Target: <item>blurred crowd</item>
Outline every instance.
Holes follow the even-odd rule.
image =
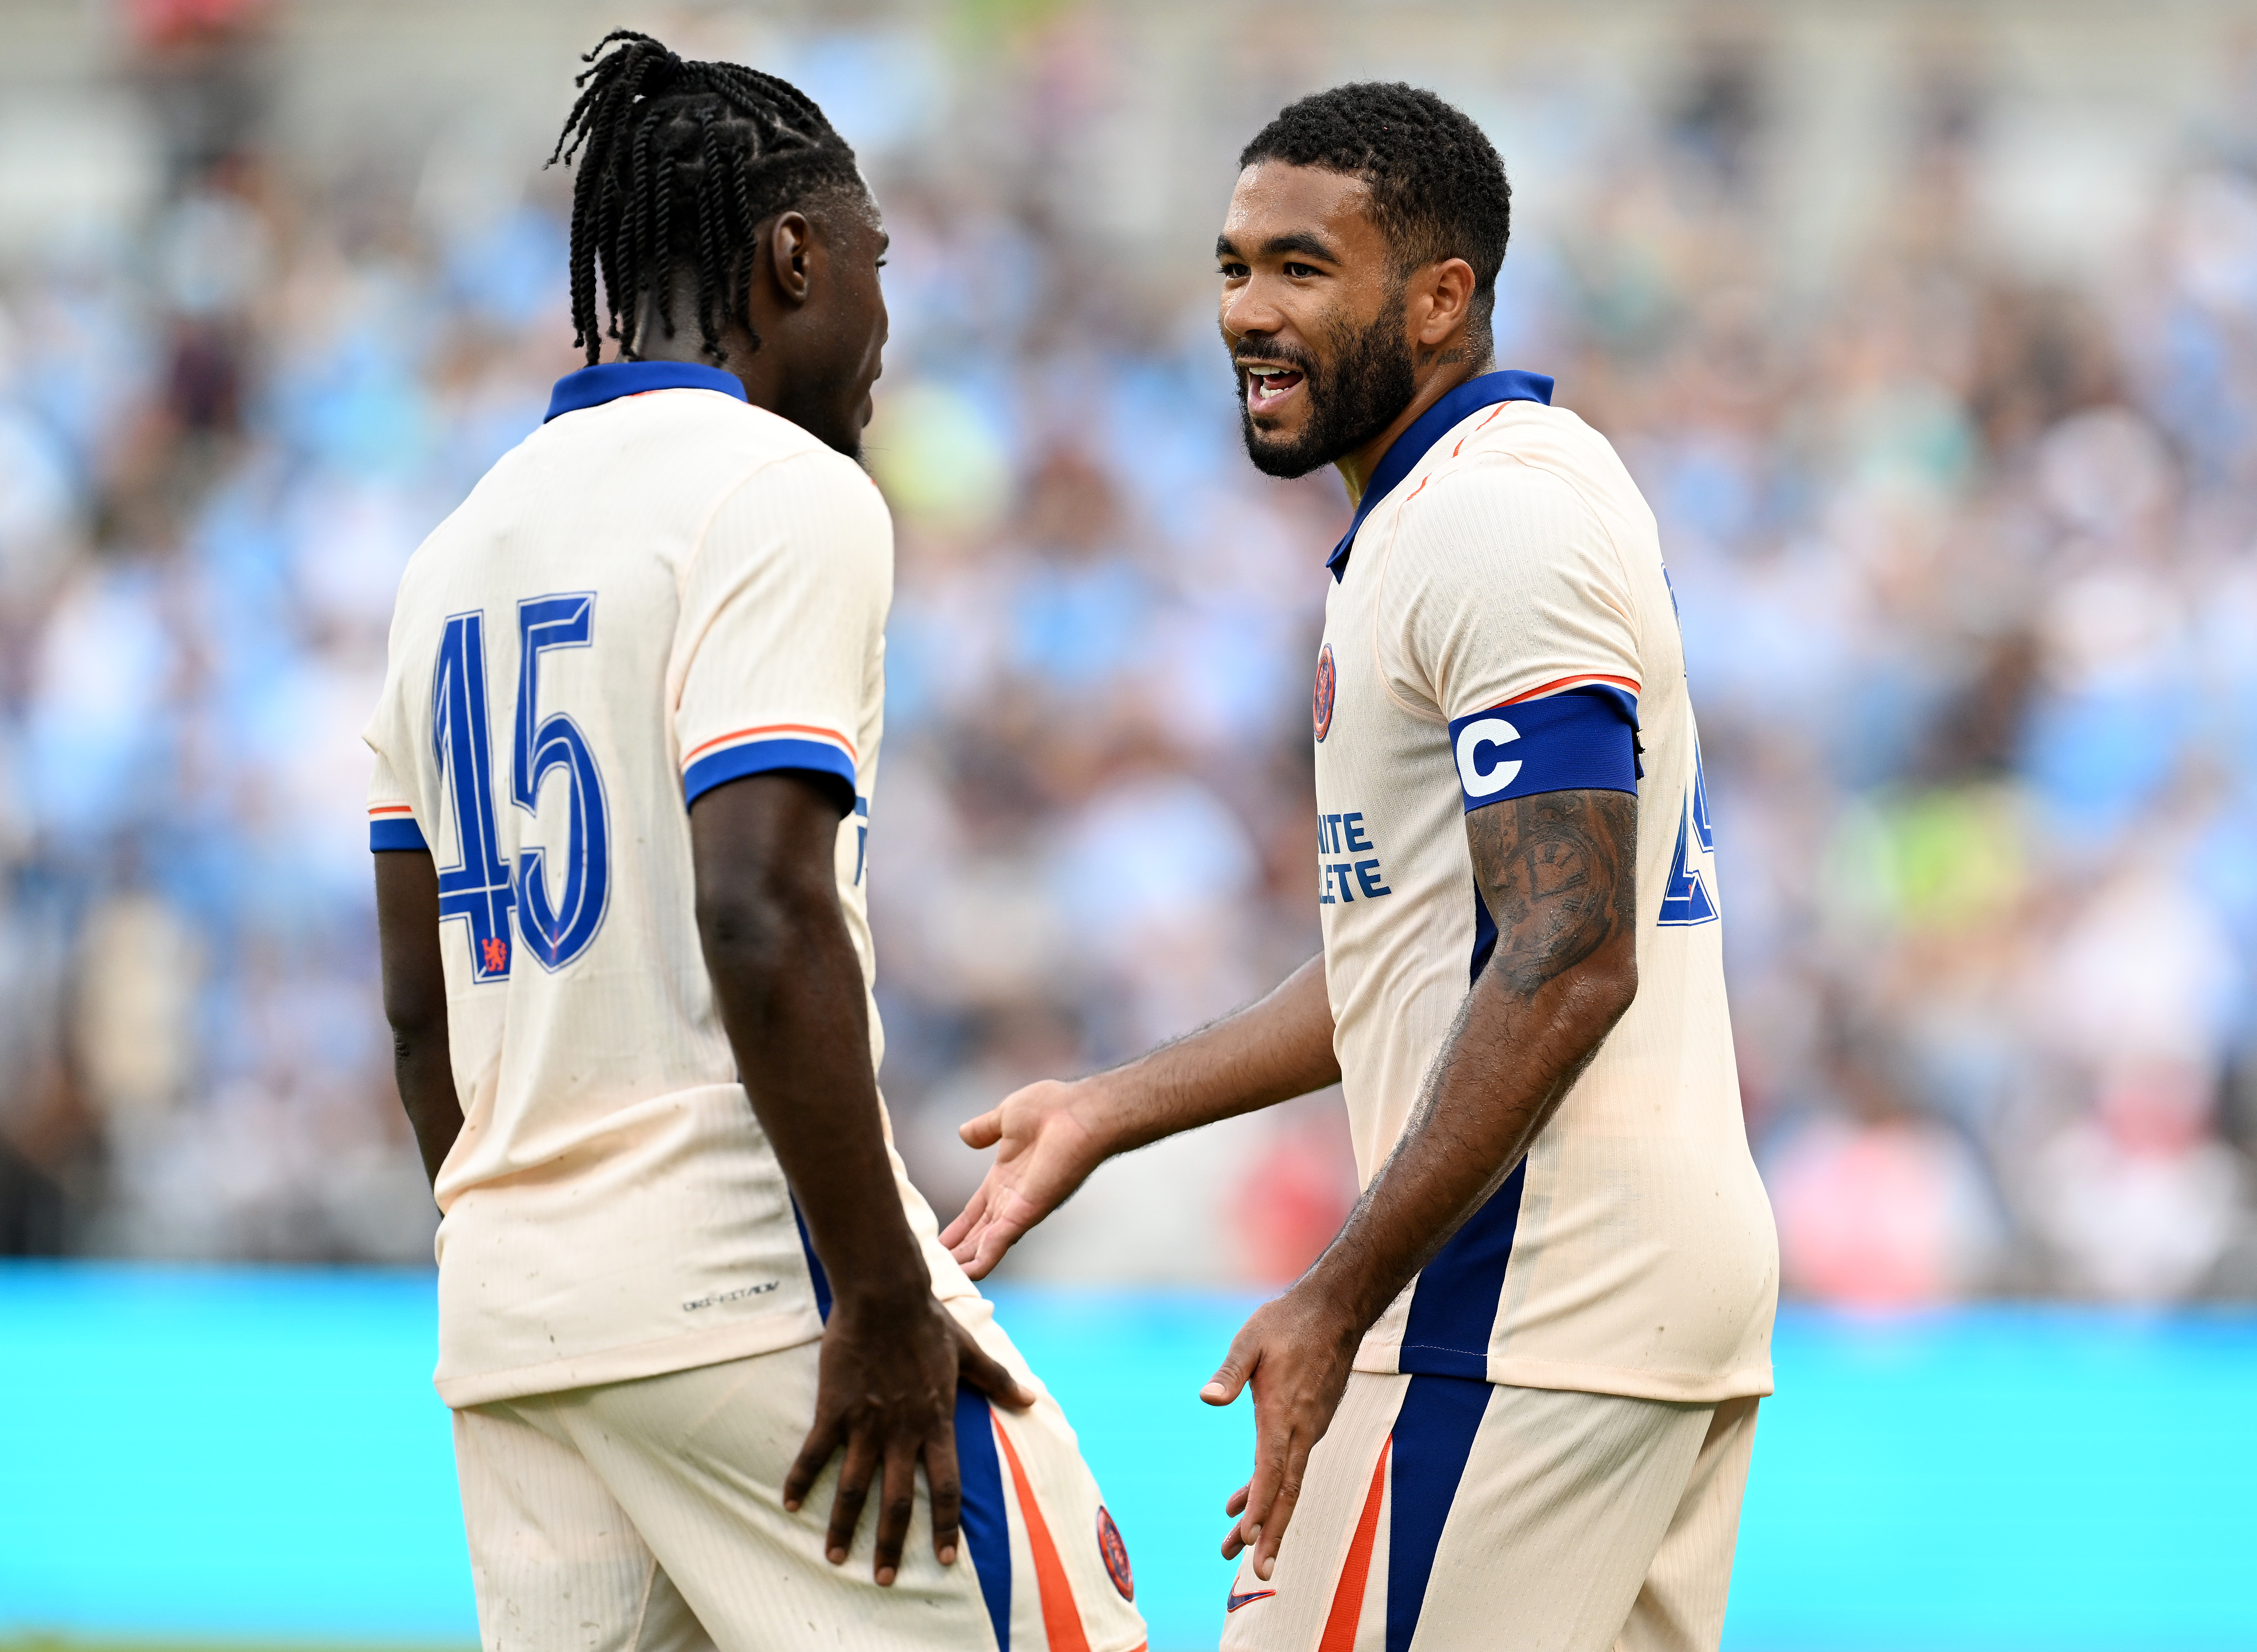
[[[1847,256],[1817,279],[1775,216],[1779,153],[1761,39],[1683,46],[1638,96],[1591,101],[1569,175],[1514,238],[1498,316],[1500,364],[1539,371],[1622,450],[1663,523],[1714,796],[1735,1019],[1750,1130],[1777,1209],[1790,1292],[1882,1308],[2007,1292],[2152,1301],[2257,1292],[2257,127],[2187,135],[2117,252],[2041,277],[1998,255],[1978,181],[1988,110],[1979,79],[1912,76],[1885,181],[1858,199]],[[0,275],[0,1252],[407,1261],[427,1257],[435,1217],[393,1093],[375,980],[358,729],[379,685],[393,583],[415,542],[536,420],[570,353],[556,174],[493,206],[435,161],[309,177],[272,138],[259,73],[269,7],[131,5],[119,61],[162,146],[161,185],[128,230],[21,249]],[[1118,1060],[1260,993],[1316,949],[1307,706],[1327,550],[1347,513],[1335,478],[1268,482],[1244,463],[1206,272],[1109,257],[1049,166],[1104,96],[1103,34],[1082,8],[1034,8],[1010,52],[908,51],[901,31],[791,36],[786,61],[861,145],[889,220],[893,338],[868,455],[900,526],[885,750],[870,842],[889,1101],[902,1151],[945,1219],[980,1173],[953,1128],[1019,1083]],[[1103,1172],[1011,1265],[1022,1278],[1266,1283],[1292,1277],[1346,1214],[1354,1179],[1334,1097],[1321,1096],[1142,1152]],[[932,139],[941,113],[978,103],[1015,139],[963,156]]]

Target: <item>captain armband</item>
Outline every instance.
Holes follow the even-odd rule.
[[[1569,790],[1610,790],[1635,793],[1643,769],[1638,759],[1637,698],[1632,691],[1606,684],[1585,683],[1542,698],[1511,702],[1453,720],[1447,727],[1466,812],[1511,798]]]

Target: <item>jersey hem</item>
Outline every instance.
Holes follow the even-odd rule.
[[[1678,1403],[1711,1404],[1738,1398],[1770,1396],[1774,1391],[1773,1369],[1769,1362],[1714,1374],[1641,1369],[1492,1355],[1487,1357],[1485,1379],[1491,1385],[1590,1393]],[[1369,1374],[1404,1374],[1400,1344],[1361,1349],[1351,1369]],[[1473,1370],[1438,1372],[1475,1379]],[[1462,1355],[1468,1366],[1478,1363],[1479,1356]],[[1431,1358],[1417,1358],[1414,1365],[1429,1367]],[[1418,1352],[1429,1356],[1440,1351],[1422,1350]]]
[[[498,1401],[646,1378],[784,1350],[821,1338],[823,1322],[811,1306],[730,1325],[505,1370],[452,1376],[435,1372],[434,1385],[442,1400],[451,1408],[460,1409]]]

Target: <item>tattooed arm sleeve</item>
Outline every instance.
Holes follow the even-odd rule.
[[[1466,825],[1476,881],[1497,933],[1494,949],[1471,989],[1427,1078],[1409,1126],[1319,1266],[1327,1293],[1362,1331],[1517,1166],[1637,993],[1635,876],[1638,799],[1631,792],[1578,789],[1512,798],[1468,812]]]

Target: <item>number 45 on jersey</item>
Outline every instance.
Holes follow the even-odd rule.
[[[483,610],[449,617],[435,670],[433,732],[435,750],[456,826],[458,862],[439,871],[440,919],[466,923],[475,982],[506,979],[512,961],[512,922],[537,961],[550,971],[564,967],[587,948],[602,923],[608,895],[608,819],[602,779],[586,739],[571,718],[561,711],[540,717],[541,656],[548,650],[591,646],[594,593],[578,592],[539,597],[519,602],[520,662],[511,748],[510,800],[534,815],[544,781],[561,769],[570,807],[562,845],[520,847],[514,868],[503,856],[495,808]],[[562,892],[555,893],[551,851],[562,866]]]

